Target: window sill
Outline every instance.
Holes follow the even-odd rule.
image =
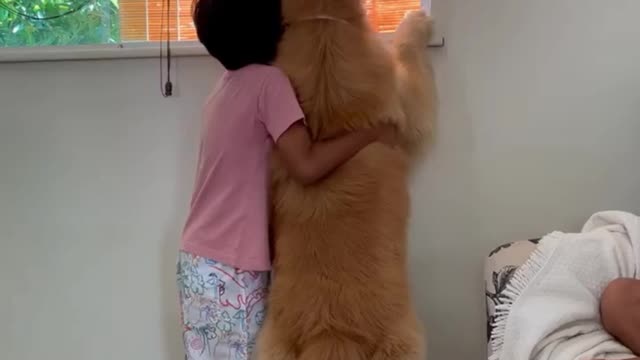
[[[119,59],[142,58],[150,58],[159,57],[160,51],[160,43],[156,42],[141,42],[139,43],[113,44],[111,45],[61,46],[20,48],[0,48],[0,63],[33,62],[56,61],[89,60]],[[199,43],[195,41],[185,41],[171,43],[172,56],[182,57],[195,56],[208,56],[206,49]],[[437,36],[435,42],[429,45],[431,47],[444,47],[444,38]],[[391,41],[393,33],[384,33],[379,35],[386,41]],[[441,42],[437,39],[441,38]]]
[[[160,53],[160,43],[156,42],[143,42],[139,43],[134,43],[106,45],[61,46],[20,48],[0,48],[0,63],[56,61],[79,60],[127,59],[128,58],[149,58],[158,57]],[[172,56],[204,56],[208,54],[205,48],[197,42],[193,41],[187,42],[176,42],[171,44]]]

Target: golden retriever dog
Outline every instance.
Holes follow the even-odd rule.
[[[275,245],[274,275],[267,314],[257,345],[257,359],[262,360],[346,360],[421,359],[425,358],[423,333],[410,297],[407,269],[407,232],[409,212],[408,179],[412,159],[430,133],[435,111],[435,86],[426,48],[431,32],[431,19],[422,12],[410,12],[396,32],[391,46],[370,28],[361,0],[282,0],[282,12],[287,27],[280,46],[277,63],[291,79],[306,116],[306,122],[314,139],[328,139],[346,131],[373,126],[386,121],[395,122],[400,130],[401,146],[393,148],[380,144],[370,145],[320,183],[310,186],[302,186],[289,177],[275,155],[272,177],[272,228]]]

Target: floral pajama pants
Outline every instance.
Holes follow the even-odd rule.
[[[244,271],[220,263],[213,260],[200,257],[184,252],[179,252],[177,268],[177,275],[185,351],[187,360],[249,360],[255,346],[256,336],[263,322],[266,309],[265,305],[269,280],[269,272]]]

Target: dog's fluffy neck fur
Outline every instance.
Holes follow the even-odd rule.
[[[358,24],[364,20],[365,16],[360,0],[282,0],[282,9],[284,22],[289,24],[294,23],[303,19],[309,19],[322,16],[344,20],[354,25]]]
[[[289,52],[294,46],[296,55],[287,53],[283,58],[287,62],[277,61],[291,76],[306,114],[308,127],[314,140],[320,140],[334,137],[348,131],[370,126],[373,119],[369,119],[371,110],[364,102],[384,103],[383,99],[377,98],[381,90],[372,91],[369,84],[387,83],[388,81],[379,79],[380,73],[386,73],[391,82],[393,67],[386,52],[371,56],[380,50],[368,40],[372,33],[361,0],[282,0],[283,21],[289,26],[286,31],[282,43]],[[366,69],[350,60],[364,57],[369,58]],[[305,58],[315,59],[312,63],[298,61]],[[374,111],[380,118],[385,116]],[[373,45],[378,50],[372,50]]]

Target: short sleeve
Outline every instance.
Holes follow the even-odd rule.
[[[284,132],[296,122],[302,120],[304,116],[290,81],[286,75],[277,68],[273,68],[273,70],[265,80],[260,96],[259,105],[259,118],[263,123],[269,134],[274,141],[277,141]]]

